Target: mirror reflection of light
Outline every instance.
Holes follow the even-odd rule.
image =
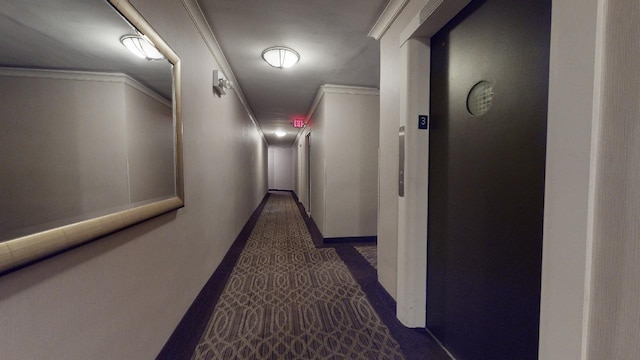
[[[276,136],[280,137],[284,137],[287,133],[286,132],[282,130],[279,130],[275,132]]]
[[[142,35],[124,35],[120,40],[125,47],[138,57],[149,60],[163,60],[164,57],[146,37]]]

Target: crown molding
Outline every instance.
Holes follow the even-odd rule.
[[[472,1],[470,0],[428,0],[419,13],[414,16],[400,33],[399,42],[401,46],[410,38],[415,37],[427,37],[429,38],[435,34],[466,6]]]
[[[393,22],[404,8],[408,2],[408,0],[390,0],[378,19],[368,34],[368,36],[378,40],[384,35]]]
[[[245,109],[248,115],[264,142],[268,145],[268,143],[261,127],[257,121],[254,113],[250,106],[234,73],[212,31],[199,5],[196,0],[181,0],[184,7],[191,18],[207,47],[218,64],[225,78],[233,82],[233,87],[232,89]]]
[[[168,107],[172,107],[172,103],[154,91],[150,89],[125,73],[120,73],[92,72],[82,71],[56,70],[24,68],[16,68],[0,67],[0,77],[38,78],[41,79],[64,80],[79,81],[102,82],[113,83],[122,83],[141,92]]]
[[[173,107],[172,101],[170,101],[161,96],[152,90],[148,88],[136,80],[126,75],[125,76],[124,84],[146,95],[168,107],[171,108]]]
[[[128,78],[135,81],[125,74],[121,73],[94,72],[82,71],[56,70],[43,69],[25,68],[20,68],[0,67],[0,76],[11,77],[36,78],[85,81],[106,82],[124,82],[124,78]]]
[[[363,95],[375,96],[379,96],[379,89],[375,88],[368,87],[348,86],[340,85],[327,84],[320,86],[318,91],[306,116],[305,123],[306,124],[314,114],[317,107],[326,93],[335,94]]]
[[[368,95],[379,96],[379,89],[371,87],[351,86],[339,85],[329,84],[325,84],[320,87],[319,92],[323,94],[328,93],[344,94],[359,95]]]

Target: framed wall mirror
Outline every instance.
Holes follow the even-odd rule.
[[[0,275],[183,206],[181,94],[179,57],[127,0],[8,0],[0,3]],[[140,42],[136,47],[158,52],[137,57],[123,45],[128,36]]]

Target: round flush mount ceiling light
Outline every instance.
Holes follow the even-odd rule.
[[[266,48],[262,53],[262,57],[270,66],[281,69],[288,68],[296,64],[299,60],[300,56],[297,52],[292,49],[286,47],[280,46]]]
[[[285,137],[283,136],[287,135],[287,132],[282,130],[278,130],[275,132],[276,136],[281,137]]]
[[[161,60],[165,59],[164,57],[148,39],[143,35],[125,35],[120,38],[121,43],[136,56],[148,60]]]

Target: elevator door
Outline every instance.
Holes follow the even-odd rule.
[[[458,359],[537,359],[540,295],[547,104],[551,0],[488,0],[473,2],[431,39],[431,87],[430,110],[432,121],[430,136],[427,295],[427,326]]]

